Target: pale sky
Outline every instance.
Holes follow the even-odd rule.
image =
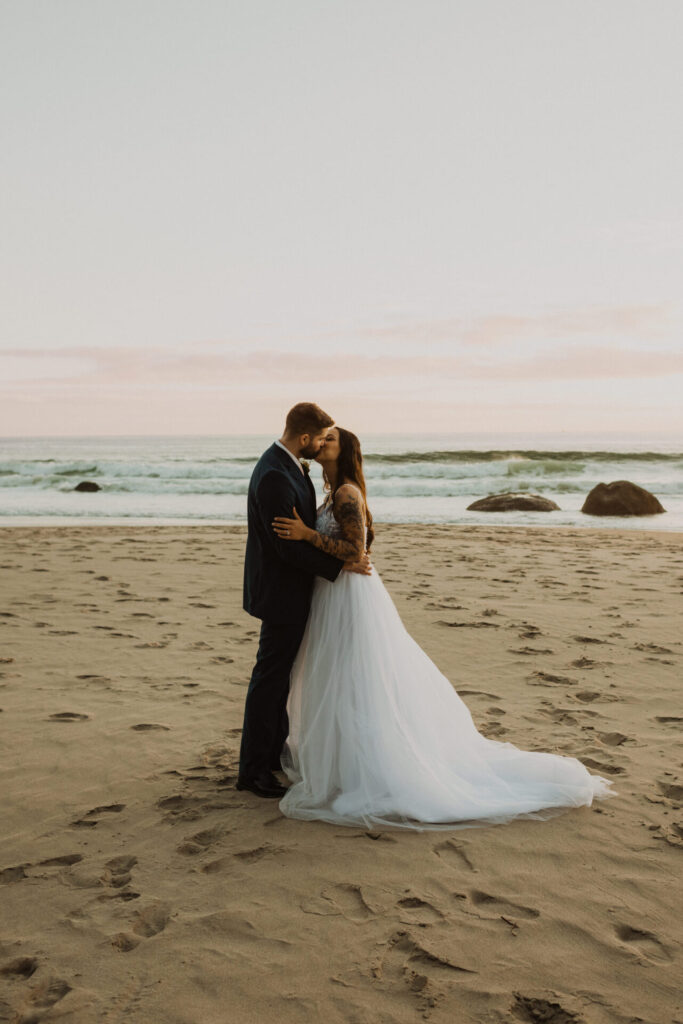
[[[0,0],[0,436],[279,432],[285,411],[296,401],[315,400],[354,431],[628,431],[681,433],[683,378],[683,2],[674,0]]]

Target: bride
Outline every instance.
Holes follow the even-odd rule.
[[[285,816],[367,828],[386,826],[416,829],[463,828],[507,822],[516,817],[548,818],[562,808],[592,804],[593,799],[610,796],[611,781],[589,773],[579,760],[550,753],[523,751],[512,744],[488,739],[479,733],[466,706],[453,687],[405,629],[390,596],[375,569],[370,577],[342,572],[333,583],[316,576],[308,623],[292,670],[287,708],[290,730],[282,755],[282,767],[292,783],[279,805]],[[372,518],[367,505],[360,444],[354,433],[332,426],[318,455],[328,495],[318,512],[315,531],[305,525],[294,508],[294,518],[275,518],[272,529],[284,540],[304,540],[345,561],[357,559],[373,542]]]

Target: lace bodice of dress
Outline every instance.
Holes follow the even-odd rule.
[[[319,506],[317,510],[315,528],[319,533],[336,538],[342,538],[343,536],[340,525],[334,516],[332,504],[327,502]],[[364,527],[364,534],[367,541],[367,527]]]
[[[322,534],[338,538],[342,537],[341,527],[334,516],[331,503],[329,504],[323,503],[317,510],[317,514],[315,526],[316,531]]]

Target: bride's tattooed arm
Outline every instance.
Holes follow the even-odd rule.
[[[333,507],[334,516],[340,526],[342,537],[338,538],[312,531],[313,535],[310,539],[314,546],[338,558],[348,561],[353,561],[361,556],[365,548],[364,513],[360,492],[352,485],[345,484],[337,489]]]
[[[295,519],[276,517],[273,523],[274,530],[281,538],[289,540],[305,540],[321,550],[346,562],[355,562],[363,556],[365,545],[365,527],[363,502],[359,491],[354,485],[344,484],[336,490],[333,509],[335,519],[340,527],[341,537],[334,537],[320,533],[306,526],[294,509]]]

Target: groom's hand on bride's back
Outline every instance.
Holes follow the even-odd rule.
[[[365,551],[359,560],[345,562],[343,566],[343,571],[356,573],[368,576],[372,574],[372,567],[369,556]]]

